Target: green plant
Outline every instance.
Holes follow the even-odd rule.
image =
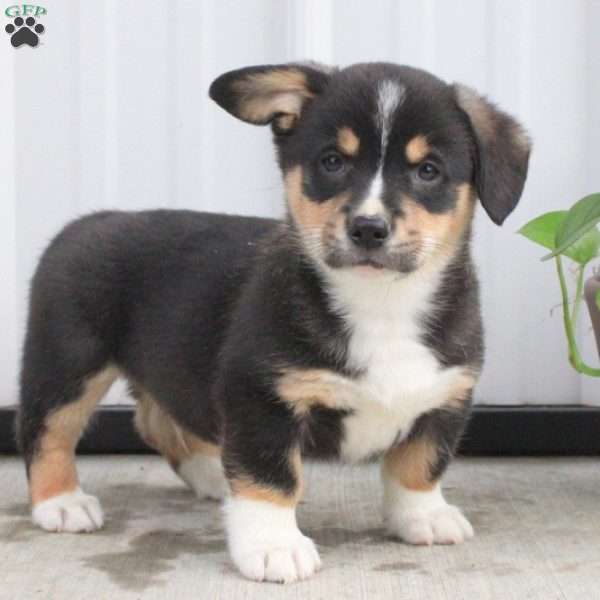
[[[561,290],[564,325],[569,348],[569,359],[572,366],[579,372],[591,376],[600,377],[600,368],[589,367],[582,359],[576,342],[575,331],[583,294],[584,274],[590,262],[600,255],[600,233],[596,226],[600,220],[600,192],[585,197],[577,202],[567,211],[554,211],[546,213],[530,221],[519,230],[520,234],[552,251],[540,260],[544,261],[554,258]],[[563,256],[571,259],[577,265],[575,298],[571,307],[562,261]],[[600,307],[600,294],[597,295],[596,304]]]

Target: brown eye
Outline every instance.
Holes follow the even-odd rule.
[[[340,172],[344,167],[345,163],[344,160],[340,154],[336,152],[329,152],[322,157],[320,161],[321,165],[326,172],[333,173]]]
[[[431,162],[424,162],[419,166],[418,170],[418,174],[419,178],[425,181],[429,182],[433,181],[439,177],[440,173],[439,169]]]

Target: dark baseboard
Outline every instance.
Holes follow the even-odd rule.
[[[514,456],[539,455],[587,456],[600,455],[600,407],[560,406],[476,406],[460,449],[460,454],[474,456]],[[141,440],[135,431],[132,420],[133,409],[129,406],[106,406],[99,409],[95,420],[78,447],[78,452],[86,454],[131,453],[148,453],[152,452]],[[0,408],[0,454],[11,454],[16,452],[13,427],[15,407]]]

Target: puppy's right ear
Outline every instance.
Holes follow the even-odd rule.
[[[214,101],[231,114],[242,120],[253,124],[262,125],[273,123],[276,127],[286,130],[292,129],[306,104],[324,89],[329,80],[331,70],[315,63],[309,64],[293,64],[254,66],[228,72],[217,78],[210,87],[209,94]]]
[[[453,87],[457,104],[467,116],[473,129],[477,150],[475,182],[482,205],[494,223],[500,226],[516,206],[523,190],[527,174],[531,143],[529,137],[521,125],[512,117],[502,111],[472,89],[456,83]]]

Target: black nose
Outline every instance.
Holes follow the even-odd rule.
[[[380,217],[375,217],[357,216],[352,221],[349,228],[349,235],[351,239],[357,246],[368,249],[375,249],[381,247],[389,235],[389,229],[385,220]]]

